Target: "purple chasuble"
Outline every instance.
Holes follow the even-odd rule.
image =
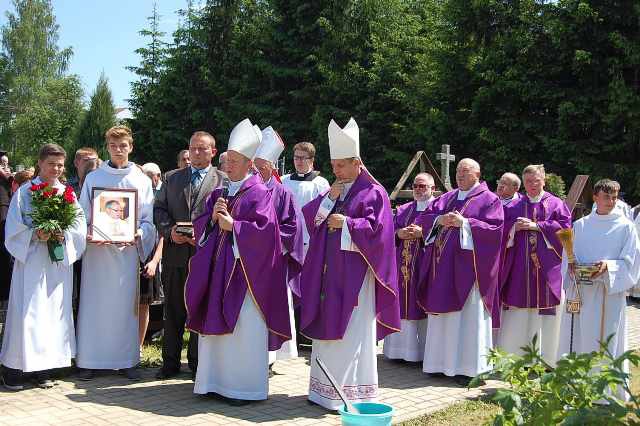
[[[280,234],[282,246],[288,252],[284,255],[287,267],[285,271],[289,287],[296,297],[300,297],[300,278],[304,257],[303,225],[304,223],[302,214],[295,204],[292,192],[273,177],[265,184],[270,191],[272,200],[278,220]]]
[[[422,215],[418,216],[415,223],[422,226],[426,239],[437,217],[456,210],[469,221],[473,243],[473,250],[462,249],[460,243],[460,228],[452,227],[440,229],[433,245],[431,256],[426,258],[426,266],[423,266],[424,284],[419,288],[418,303],[426,313],[435,314],[461,311],[474,285],[478,286],[485,308],[497,320],[495,312],[499,312],[498,281],[503,223],[504,216],[503,207],[498,197],[487,189],[486,183],[482,182],[467,194],[466,200],[457,200],[459,189],[450,191],[437,198]]]
[[[396,259],[398,270],[398,284],[400,295],[400,310],[401,318],[407,320],[420,320],[426,318],[426,313],[417,305],[417,293],[420,282],[420,269],[424,267],[425,259],[431,255],[432,245],[424,246],[424,239],[408,240],[402,240],[396,237]],[[414,223],[416,218],[421,212],[417,211],[417,202],[413,201],[397,207],[396,215],[394,217],[395,232]]]
[[[372,269],[375,279],[375,305],[377,324],[377,340],[389,334],[400,330],[400,321],[395,252],[395,241],[392,211],[386,190],[363,168],[343,200],[337,201],[332,213],[340,213],[346,216],[344,226],[348,227],[353,242],[359,251],[341,251],[341,229],[329,232],[326,220],[319,224],[315,224],[315,216],[327,192],[323,193],[303,207],[303,212],[310,237],[309,246],[302,272],[301,332],[310,338],[321,340],[342,340],[368,269]]]
[[[501,274],[501,301],[504,307],[531,308],[538,308],[541,314],[555,314],[555,309],[550,309],[560,304],[562,283],[561,266],[562,247],[556,236],[558,230],[571,227],[571,214],[563,201],[549,193],[544,193],[539,202],[532,202],[526,195],[505,208],[505,235],[504,262]],[[525,217],[537,223],[539,231],[515,231],[513,246],[507,248],[508,235],[518,217]]]
[[[278,350],[283,342],[291,338],[286,284],[283,278],[286,267],[282,255],[282,247],[276,214],[267,189],[259,176],[253,175],[243,182],[237,194],[228,200],[228,208],[234,220],[232,233],[220,229],[217,221],[212,227],[210,219],[215,201],[222,195],[222,188],[216,189],[207,199],[205,212],[193,222],[196,241],[200,242],[204,234],[206,239],[189,261],[189,273],[185,286],[185,301],[188,315],[187,328],[203,335],[221,335],[233,333],[247,290],[258,308],[269,331],[268,350]],[[240,258],[236,259],[233,252],[233,235],[235,239]]]

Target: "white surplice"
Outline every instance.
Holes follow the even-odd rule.
[[[474,284],[461,311],[434,315],[429,313],[423,365],[423,371],[427,373],[442,373],[448,376],[462,375],[472,377],[490,369],[487,358],[489,351],[492,346],[492,324],[491,313],[485,309],[478,287]],[[460,247],[465,250],[473,250],[473,240],[469,221],[465,218],[460,229]],[[457,200],[464,200],[477,184],[467,191],[459,191]],[[430,231],[424,235],[431,235]]]
[[[87,175],[82,190],[80,201],[86,216],[90,218],[92,207],[91,196],[93,187],[137,189],[138,194],[137,219],[137,228],[141,236],[136,245],[124,247],[113,245],[97,245],[89,243],[83,258],[81,286],[77,329],[78,351],[76,362],[79,368],[96,369],[123,369],[133,367],[139,363],[138,309],[139,293],[139,263],[147,259],[154,247],[156,239],[156,231],[153,221],[153,195],[150,179],[132,162],[126,168],[118,169],[111,167],[106,160],[98,169]]]
[[[213,392],[229,398],[248,400],[263,400],[268,398],[268,332],[265,321],[252,298],[247,290],[233,333],[222,335],[199,335],[198,344],[198,366],[194,388],[194,394],[204,394]],[[228,196],[233,196],[237,193],[243,182],[252,175],[247,175],[242,180],[229,183]],[[234,233],[233,238],[233,250],[235,258],[239,260],[240,256]],[[206,242],[203,235],[201,246]]]
[[[640,243],[634,224],[625,216],[614,211],[614,214],[599,215],[595,212],[576,221],[573,226],[574,234],[574,250],[577,263],[593,263],[605,260],[607,264],[607,272],[594,280],[594,285],[580,285],[579,290],[582,303],[580,314],[573,314],[573,351],[577,353],[586,353],[599,350],[601,341],[605,340],[609,335],[615,334],[608,348],[616,358],[627,350],[626,326],[626,301],[625,292],[637,282],[640,277]],[[563,310],[559,349],[559,357],[570,352],[572,325],[572,315]],[[575,299],[576,295],[574,281],[569,277],[565,255],[563,259],[563,285],[567,300]],[[616,396],[623,399],[627,398],[621,388]],[[623,368],[628,372],[628,366],[626,362]]]
[[[70,366],[76,351],[76,343],[72,309],[73,271],[72,264],[79,259],[85,249],[86,239],[86,221],[79,203],[74,202],[79,214],[77,222],[68,230],[64,232],[64,259],[57,263],[50,260],[46,243],[37,240],[32,226],[32,221],[28,214],[32,211],[30,186],[31,181],[20,187],[11,200],[5,227],[5,246],[14,258],[12,281],[0,361],[4,366],[26,372],[39,371]],[[64,186],[58,182],[55,186],[60,192],[64,191]],[[32,183],[41,183],[41,179],[37,178]]]
[[[391,359],[399,359],[411,362],[418,362],[424,360],[424,351],[426,340],[427,318],[420,320],[411,320],[401,319],[401,331],[387,335],[384,339],[383,348],[383,352],[386,358]],[[423,212],[436,197],[432,197],[424,201],[417,201],[416,206],[416,211]]]
[[[640,298],[640,282],[636,282],[636,285],[629,290],[628,295],[635,298]],[[631,218],[631,219],[634,223],[637,231],[640,236],[640,214],[638,214],[635,218]]]
[[[330,185],[326,179],[320,176],[316,176],[313,180],[309,181],[292,180],[290,175],[284,175],[281,180],[283,185],[290,189],[292,192],[296,205],[301,209],[308,203],[324,192],[330,189]],[[303,228],[304,254],[306,255],[310,238],[308,232],[306,225],[303,224]],[[304,222],[304,216],[300,215],[301,218]]]
[[[317,356],[321,359],[335,378],[351,402],[365,402],[377,400],[378,380],[376,350],[376,329],[375,290],[376,282],[372,269],[368,267],[359,293],[357,306],[354,307],[343,338],[339,340],[312,340],[310,384],[308,399],[330,410],[336,410],[342,407],[343,403],[315,361]],[[341,250],[350,251],[359,251],[353,242],[346,223],[341,229]],[[331,210],[334,203],[327,196],[318,212],[326,216]],[[353,183],[345,184],[340,199],[344,200]]]

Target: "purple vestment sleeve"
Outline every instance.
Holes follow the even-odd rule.
[[[273,202],[278,220],[280,234],[282,245],[287,251],[285,257],[287,265],[286,272],[289,287],[297,299],[300,297],[300,275],[302,268],[304,252],[303,230],[304,222],[302,218],[302,214],[295,204],[291,191],[279,182],[274,182],[271,189]]]

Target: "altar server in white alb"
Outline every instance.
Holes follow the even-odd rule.
[[[86,247],[86,221],[78,202],[74,200],[77,216],[75,224],[61,235],[50,235],[41,231],[34,231],[32,219],[31,187],[45,183],[51,188],[55,188],[62,195],[66,187],[58,180],[64,170],[66,154],[62,148],[55,144],[46,144],[40,150],[38,163],[39,175],[32,181],[21,186],[12,197],[6,221],[6,248],[14,258],[12,282],[0,360],[5,369],[2,379],[6,387],[13,390],[23,389],[22,372],[37,372],[36,377],[39,386],[45,388],[53,386],[48,373],[50,369],[69,367],[76,352],[76,346],[72,307],[73,273],[72,264],[79,259]],[[46,243],[50,237],[62,242],[65,257],[59,262],[51,261]],[[74,193],[68,189],[69,197],[75,198]]]
[[[342,130],[332,119],[328,129],[331,161],[336,180],[328,193],[322,194],[302,209],[311,238],[302,273],[301,333],[313,339],[309,393],[310,401],[333,411],[342,406],[342,402],[316,362],[318,356],[333,374],[349,400],[355,402],[376,400],[378,391],[376,341],[400,329],[400,322],[395,254],[395,241],[392,211],[386,191],[369,173],[360,160],[359,128],[352,118]]]
[[[284,260],[287,267],[283,272],[282,279],[287,282],[287,288],[289,311],[291,326],[291,339],[285,342],[279,350],[269,352],[269,360],[270,366],[277,360],[295,359],[298,355],[296,342],[292,292],[298,297],[300,296],[300,277],[303,261],[303,230],[304,222],[300,211],[294,200],[292,192],[281,183],[275,166],[281,153],[284,149],[284,144],[278,133],[271,127],[266,127],[262,132],[262,138],[254,157],[254,163],[265,185],[269,189],[272,202],[277,216]]]
[[[92,191],[94,187],[125,189],[135,189],[137,193],[137,227],[135,243],[97,243],[88,238],[87,249],[83,259],[80,299],[78,318],[78,352],[76,363],[81,368],[80,379],[91,380],[96,369],[122,370],[130,380],[139,380],[140,374],[136,367],[139,362],[138,310],[139,270],[140,262],[146,260],[153,249],[156,241],[156,231],[153,221],[153,204],[154,198],[150,179],[128,158],[133,149],[133,140],[130,129],[124,126],[114,126],[106,132],[105,137],[110,160],[103,162],[98,169],[87,175],[82,190],[80,203],[87,217],[92,217]]]
[[[427,316],[417,303],[417,293],[422,277],[421,272],[428,263],[428,258],[431,254],[431,246],[424,246],[422,238],[422,229],[414,223],[417,216],[424,212],[435,197],[431,194],[435,188],[433,177],[427,173],[419,173],[415,178],[413,184],[413,193],[414,201],[398,206],[394,218],[394,223],[396,231],[396,255],[398,271],[400,298],[400,309],[402,321],[402,331],[387,336],[384,341],[384,354],[387,358],[414,362],[423,361],[427,324]]]
[[[627,350],[626,321],[626,301],[625,292],[635,284],[640,277],[640,244],[635,226],[622,212],[615,207],[620,186],[617,182],[607,179],[596,182],[593,191],[597,210],[573,223],[575,263],[568,265],[566,252],[563,257],[563,283],[567,301],[581,300],[580,312],[572,315],[564,310],[562,319],[559,352],[560,357],[569,353],[571,348],[577,353],[587,353],[600,350],[600,343],[613,335],[608,348],[616,358]],[[592,285],[579,284],[574,281],[575,264],[593,264],[599,268],[592,276]],[[621,399],[629,399],[620,387],[616,396]],[[628,373],[628,366],[625,362],[624,368]]]
[[[315,198],[329,189],[329,183],[324,177],[320,176],[320,172],[314,170],[314,162],[316,150],[313,144],[309,142],[300,142],[293,146],[293,161],[296,172],[282,177],[282,184],[292,191],[296,204],[300,209]],[[304,248],[305,254],[308,247],[309,236],[305,225],[303,226],[304,238]]]

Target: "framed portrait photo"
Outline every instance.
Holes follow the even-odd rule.
[[[89,233],[93,241],[97,241],[119,243],[125,243],[134,242],[137,225],[137,211],[138,197],[137,190],[132,189],[107,188],[93,187],[91,196],[92,204]]]

